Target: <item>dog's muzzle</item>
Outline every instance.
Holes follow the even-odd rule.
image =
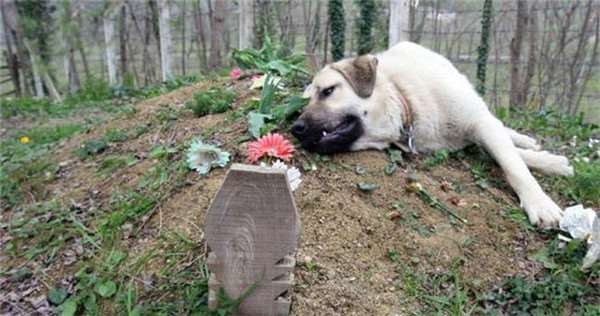
[[[361,120],[356,115],[333,115],[327,118],[321,119],[316,119],[305,113],[292,125],[291,130],[292,134],[301,142],[302,147],[308,150],[323,154],[328,154],[340,152],[350,151],[352,145],[363,133],[363,128]]]

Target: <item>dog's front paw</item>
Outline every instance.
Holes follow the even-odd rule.
[[[520,146],[521,144],[522,148],[529,149],[536,151],[540,151],[542,148],[542,147],[537,141],[537,140],[531,137],[525,135],[521,135],[524,137],[520,140]]]
[[[548,228],[557,227],[563,213],[559,206],[555,203],[544,193],[541,193],[534,197],[523,201],[523,207],[527,213],[530,221],[533,224],[543,228]]]
[[[550,173],[552,173],[563,176],[573,176],[574,172],[574,168],[571,166],[569,161],[567,157],[559,155],[555,155],[548,152],[542,151],[544,152],[540,152],[542,161],[546,162],[548,164],[547,169]]]
[[[571,166],[567,158],[560,156],[561,160],[559,165],[557,165],[556,170],[556,172],[558,175],[570,177],[574,175],[574,170],[573,166]]]

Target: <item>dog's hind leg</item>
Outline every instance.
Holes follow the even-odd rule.
[[[505,128],[505,129],[508,133],[512,141],[516,147],[524,149],[528,149],[537,151],[541,150],[541,147],[534,138],[528,136],[520,133],[510,128],[506,127]]]
[[[516,148],[519,154],[529,168],[550,175],[572,176],[574,171],[567,158],[563,156],[552,154],[546,151],[539,151]]]
[[[479,118],[473,127],[471,140],[483,146],[494,158],[503,170],[509,183],[520,199],[521,203],[527,214],[531,223],[543,226],[556,226],[562,215],[562,210],[545,194],[540,186],[530,172],[524,160],[519,153],[512,140],[507,130],[499,120],[491,114],[483,118]]]

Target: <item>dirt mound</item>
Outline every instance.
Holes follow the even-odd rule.
[[[457,269],[463,280],[478,288],[486,288],[509,275],[530,274],[540,267],[526,257],[532,250],[541,248],[539,238],[523,229],[524,224],[513,218],[518,202],[506,187],[497,185],[476,186],[470,159],[452,159],[437,166],[427,167],[421,158],[412,157],[390,177],[383,172],[389,160],[385,152],[369,151],[322,157],[299,150],[293,163],[302,171],[305,165],[315,164],[316,169],[303,172],[302,184],[295,194],[302,226],[292,310],[294,315],[364,315],[405,314],[419,307],[404,284],[403,273],[409,271],[416,275],[441,274]],[[47,188],[47,195],[56,197],[64,203],[95,210],[108,208],[115,193],[138,187],[150,170],[160,163],[159,158],[153,157],[152,149],[161,146],[182,148],[183,144],[200,135],[231,152],[236,163],[245,161],[246,122],[227,113],[196,118],[182,106],[195,92],[206,88],[210,82],[184,88],[137,104],[135,113],[114,120],[68,140],[58,147],[60,174]],[[226,170],[217,169],[204,178],[190,171],[183,173],[177,184],[164,191],[157,205],[141,222],[136,234],[122,241],[132,257],[140,255],[155,244],[162,231],[176,231],[186,236],[202,250],[205,212],[224,178]],[[143,126],[147,131],[136,138],[110,145],[103,153],[86,160],[79,159],[74,152],[87,141],[101,138],[110,130],[130,130]],[[458,223],[407,190],[407,175],[416,176],[429,194],[451,207],[467,220],[468,224]],[[136,157],[137,163],[122,167],[100,177],[98,168],[107,158],[116,155]],[[65,266],[59,261],[48,268],[50,279],[55,281],[74,268]],[[257,93],[247,92],[245,82],[236,86],[239,96],[233,111],[239,111],[246,100]],[[150,261],[142,270],[148,275],[162,269],[161,261]],[[358,183],[375,183],[379,188],[365,193],[356,187]],[[180,151],[167,164],[175,164],[183,158]],[[489,177],[500,177],[497,168],[493,167]]]

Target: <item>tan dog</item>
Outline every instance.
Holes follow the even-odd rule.
[[[573,171],[566,157],[555,155],[542,151],[535,140],[506,127],[494,116],[466,78],[444,57],[419,45],[408,42],[403,42],[380,54],[347,59],[328,65],[316,74],[311,85],[304,92],[310,99],[310,103],[292,127],[292,132],[306,149],[322,153],[331,153],[369,149],[384,149],[394,144],[405,150],[417,153],[429,153],[440,149],[458,150],[472,143],[480,144],[491,154],[504,171],[508,181],[518,196],[531,222],[543,226],[555,226],[562,216],[562,210],[545,194],[527,167],[549,174],[572,175]]]

